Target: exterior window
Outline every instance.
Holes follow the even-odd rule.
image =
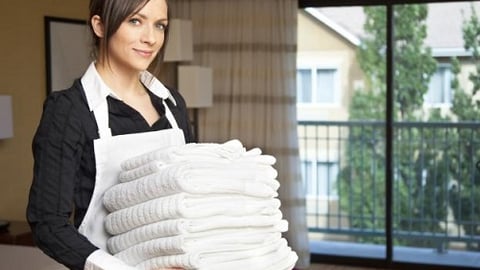
[[[312,174],[312,161],[304,160],[302,160],[301,165],[301,171],[304,190],[305,188],[304,194],[311,196],[315,194],[316,186],[313,175]]]
[[[298,69],[297,72],[297,103],[311,103],[312,101],[312,74],[310,69]]]
[[[336,71],[333,69],[317,69],[316,75],[317,73],[316,94],[317,94],[316,98],[318,103],[334,103],[335,101],[334,95],[335,91],[335,75]]]
[[[307,161],[303,160],[302,165],[302,177],[304,181],[304,186],[306,190],[305,194],[308,196],[317,197],[326,197],[337,196],[336,185],[336,181],[338,173],[338,164],[334,162],[324,162],[316,161],[316,167],[311,165],[315,162],[307,159]]]
[[[429,84],[429,88],[425,98],[425,103],[430,106],[450,105],[452,100],[451,97],[451,74],[450,67],[446,65],[442,65],[437,68],[436,73],[432,77]]]
[[[332,104],[336,101],[335,97],[336,77],[337,69],[311,68],[309,69],[305,68],[301,68],[297,70],[297,103],[302,104]]]

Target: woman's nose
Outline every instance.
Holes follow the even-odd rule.
[[[154,31],[156,30],[151,26],[145,26],[142,33],[142,42],[147,43],[151,45],[153,45],[157,42],[157,38]]]

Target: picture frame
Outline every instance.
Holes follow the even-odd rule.
[[[90,54],[90,39],[86,21],[77,19],[62,18],[58,17],[44,16],[45,38],[46,74],[46,85],[47,95],[54,91],[56,91],[69,88],[75,79],[80,78],[88,67],[91,61]]]

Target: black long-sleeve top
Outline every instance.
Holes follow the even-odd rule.
[[[32,146],[34,159],[34,170],[27,211],[27,219],[30,224],[36,244],[48,255],[71,269],[83,269],[87,258],[91,253],[98,249],[77,231],[87,210],[93,191],[96,173],[93,140],[99,137],[96,123],[93,113],[89,109],[83,88],[80,80],[76,80],[71,88],[51,93],[45,101],[41,120],[34,137]],[[171,127],[165,115],[162,99],[149,91],[150,98],[155,108],[162,117],[156,122],[151,127],[138,112],[120,100],[108,96],[109,124],[113,135],[117,135],[160,130]],[[168,98],[166,102],[180,127],[183,130],[186,142],[193,142],[193,137],[184,100],[177,91],[170,91],[176,102],[176,107]],[[70,220],[73,212],[73,224]]]

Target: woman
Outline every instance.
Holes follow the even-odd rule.
[[[70,89],[52,93],[46,100],[42,117],[33,141],[34,171],[27,212],[27,217],[37,244],[45,253],[71,269],[134,269],[107,253],[105,247],[108,236],[103,230],[103,218],[106,214],[101,201],[102,192],[114,184],[122,160],[155,148],[192,142],[192,137],[184,100],[177,92],[168,90],[146,70],[156,57],[161,56],[168,23],[168,9],[166,0],[91,0],[89,25],[93,35],[95,60],[89,67],[81,79],[75,81]],[[70,219],[73,212],[73,225]]]

